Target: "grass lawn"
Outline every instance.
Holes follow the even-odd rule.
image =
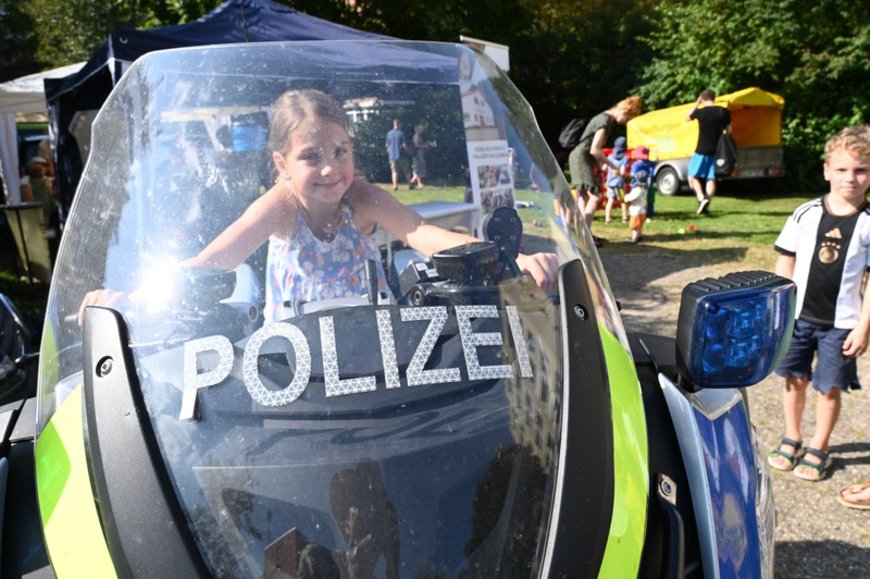
[[[649,251],[651,247],[685,250],[713,250],[739,247],[744,249],[748,261],[755,256],[774,258],[772,245],[787,217],[796,206],[815,195],[797,196],[770,195],[760,188],[752,192],[732,193],[726,192],[714,199],[709,215],[699,216],[695,214],[697,204],[694,196],[686,193],[671,197],[657,197],[654,218],[644,227],[644,242],[636,246],[626,244],[629,234],[628,226],[620,221],[620,210],[614,209],[614,222],[604,224],[603,210],[599,212],[593,225],[593,231],[610,242],[604,251]],[[48,293],[48,286],[38,282],[30,284],[19,278],[15,263],[10,239],[3,238],[4,249],[0,254],[0,291],[10,297],[24,313],[41,316]],[[465,191],[460,187],[442,187],[428,186],[423,189],[410,191],[403,187],[395,194],[403,203],[417,203],[435,200],[461,201]],[[550,209],[545,201],[539,210],[521,209],[520,213],[527,224],[542,212]],[[530,191],[520,191],[517,196],[522,199],[537,199],[540,194]],[[690,225],[695,225],[697,232],[681,234],[679,229],[688,230]],[[749,267],[770,267],[767,263],[757,264],[748,263]]]
[[[716,248],[736,245],[770,249],[788,217],[798,205],[817,195],[794,196],[770,195],[760,190],[752,193],[726,194],[714,197],[707,215],[696,215],[697,202],[694,196],[686,193],[670,197],[658,196],[655,205],[655,215],[644,227],[644,243],[663,244],[675,243],[686,249],[693,249],[701,247]],[[613,241],[621,241],[628,238],[629,232],[627,225],[621,222],[621,212],[615,209],[613,213],[614,221],[608,225],[604,223],[603,211],[599,212],[593,225],[595,234]],[[682,228],[687,233],[679,233]],[[697,229],[693,234],[689,229]]]
[[[28,282],[22,277],[23,271],[16,261],[16,246],[4,218],[0,223],[0,292],[8,296],[23,314],[34,316],[41,316],[44,310],[48,294],[48,286],[38,281]]]
[[[799,196],[772,195],[763,190],[763,180],[757,189],[751,192],[733,193],[726,192],[714,198],[708,214],[701,216],[696,215],[697,202],[694,196],[686,192],[671,197],[657,196],[654,217],[644,227],[645,242],[656,244],[676,243],[685,248],[730,246],[735,244],[770,248],[787,218],[798,205],[816,196],[816,194]],[[394,194],[403,203],[420,203],[433,200],[461,201],[464,193],[461,188],[426,187],[422,190],[409,190],[402,188]],[[600,209],[592,226],[595,234],[615,242],[623,241],[629,237],[628,226],[620,221],[621,213],[617,207],[613,212],[614,222],[604,225],[604,211]],[[526,199],[537,197],[538,193],[530,191],[520,191],[517,197]],[[679,229],[690,230],[693,224],[695,232],[679,233]],[[535,215],[522,210],[520,215]]]

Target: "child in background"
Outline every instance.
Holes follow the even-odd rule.
[[[865,198],[870,182],[870,126],[854,126],[842,130],[826,142],[824,150],[824,176],[830,185],[830,193],[800,205],[788,219],[774,246],[778,255],[775,272],[796,282],[798,290],[795,325],[789,349],[775,373],[785,378],[783,401],[785,431],[778,447],[769,454],[768,463],[775,469],[792,472],[799,479],[818,481],[825,477],[832,463],[829,451],[830,439],[840,412],[842,391],[860,387],[856,360],[867,348],[870,325],[870,283],[865,280],[870,261],[870,205]],[[810,381],[817,392],[814,434],[807,444],[803,444],[801,426]],[[816,368],[811,368],[815,356]]]
[[[655,165],[657,165],[657,161],[651,160],[653,166],[653,170],[651,170],[647,195],[647,222],[651,222],[655,214],[655,203],[657,191],[657,183],[655,177]],[[657,157],[657,153],[653,156]]]
[[[624,175],[628,162],[628,158],[626,154],[626,139],[623,137],[617,137],[614,142],[614,146],[612,151],[608,158],[613,164],[612,166],[608,164],[607,169],[606,186],[607,190],[607,200],[605,208],[605,222],[609,224],[612,220],[612,210],[614,203],[618,200],[622,200],[625,186]],[[622,222],[628,222],[628,216],[626,204],[621,202],[622,216]]]
[[[630,221],[629,225],[632,232],[629,243],[636,244],[641,240],[643,227],[647,216],[648,193],[652,185],[652,178],[655,168],[655,163],[649,160],[649,151],[647,147],[640,146],[633,150],[631,156],[633,162],[630,169],[631,191],[625,195],[625,201],[629,206]]]

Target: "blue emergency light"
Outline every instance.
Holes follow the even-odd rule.
[[[696,388],[725,388],[750,386],[764,379],[775,367],[785,353],[790,342],[794,323],[796,288],[792,280],[764,271],[734,273],[715,279],[709,278],[687,285],[682,294],[677,333],[677,363],[680,374],[690,382],[688,386]]]

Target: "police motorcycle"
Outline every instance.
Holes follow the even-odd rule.
[[[3,543],[3,576],[126,577],[773,577],[774,515],[768,470],[753,429],[743,388],[764,379],[781,355],[791,333],[795,286],[771,273],[740,272],[685,287],[675,337],[627,333],[588,230],[571,232],[571,195],[524,99],[491,60],[466,45],[376,41],[228,45],[151,52],[128,69],[95,120],[90,157],[73,205],[54,274],[40,349],[37,397],[1,408],[5,430],[0,470],[7,485]],[[285,305],[280,321],[264,323],[264,249],[258,249],[235,271],[181,268],[177,264],[203,248],[269,185],[267,127],[274,98],[291,88],[317,88],[339,101],[353,120],[356,169],[372,182],[389,183],[383,138],[394,117],[425,124],[438,145],[426,151],[430,183],[422,190],[395,193],[430,222],[471,232],[481,240],[426,256],[411,251],[377,231],[389,292],[375,282],[378,263],[366,263],[370,283],[360,297]],[[546,292],[516,266],[519,252],[553,251],[559,263],[558,288]],[[146,299],[86,308],[81,326],[76,318],[83,296],[97,287],[142,294]]]

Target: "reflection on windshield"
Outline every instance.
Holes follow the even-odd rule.
[[[49,304],[50,348],[44,348],[41,423],[47,421],[62,393],[51,380],[81,373],[81,331],[74,320],[82,303],[109,305],[125,314],[141,388],[166,467],[203,558],[214,575],[276,576],[289,570],[302,577],[527,576],[538,570],[548,526],[562,429],[562,368],[557,268],[569,260],[583,259],[602,323],[620,337],[622,330],[588,235],[570,233],[576,207],[522,97],[492,63],[465,47],[392,43],[297,44],[180,50],[146,56],[130,69],[94,124],[93,154],[81,183],[55,274],[61,281]],[[408,176],[416,186],[391,180],[404,163],[390,158],[388,132],[398,126],[425,130],[405,135]]]
[[[288,561],[299,578],[348,577],[372,577],[377,563],[383,556],[387,579],[399,578],[399,535],[396,509],[389,499],[382,474],[377,464],[369,460],[363,460],[354,468],[341,469],[333,475],[329,488],[330,501],[335,524],[340,529],[346,548],[334,550],[311,542],[296,530],[290,531],[266,549],[266,574],[284,568]]]

